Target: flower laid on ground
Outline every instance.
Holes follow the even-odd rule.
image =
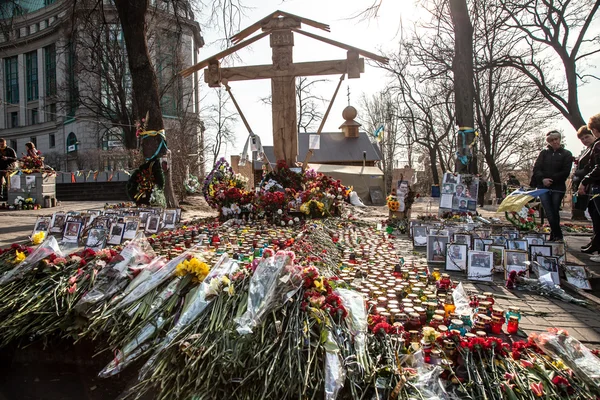
[[[190,273],[193,277],[193,281],[198,282],[202,282],[208,274],[211,268],[204,262],[195,257],[190,258],[192,259],[187,259],[182,262],[176,266],[175,272],[176,276],[184,276]]]
[[[25,253],[17,250],[15,256],[14,263],[17,264],[25,260],[26,257]]]
[[[46,234],[43,230],[32,235],[31,240],[33,244],[33,245],[37,245],[43,242],[45,238]]]

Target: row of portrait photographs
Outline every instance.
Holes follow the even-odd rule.
[[[180,214],[180,209],[144,209],[136,214],[131,212],[115,213],[113,209],[106,213],[96,210],[90,210],[84,213],[62,212],[53,213],[52,217],[43,216],[38,218],[34,226],[33,233],[44,232],[61,236],[63,242],[77,244],[81,238],[86,240],[86,247],[97,249],[102,248],[107,244],[114,245],[119,245],[125,240],[130,240],[134,238],[139,230],[143,230],[148,233],[156,233],[162,228],[173,229],[178,221]],[[92,238],[89,233],[93,233]]]
[[[528,261],[532,260],[537,262],[534,266],[533,272],[539,277],[549,272],[554,283],[560,284],[559,275],[559,267],[561,259],[557,256],[552,256],[552,246],[544,246],[544,254],[533,254],[520,250],[509,250],[502,246],[490,244],[486,244],[483,249],[470,249],[467,244],[461,243],[449,242],[448,236],[428,236],[427,257],[429,263],[445,263],[445,269],[448,271],[468,271],[468,263],[471,253],[478,253],[482,252],[492,254],[492,265],[491,273],[504,271],[506,279],[512,270],[518,272],[523,271],[528,278],[529,276],[529,265]]]

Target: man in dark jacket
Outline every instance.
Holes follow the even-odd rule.
[[[540,200],[548,220],[551,230],[550,241],[562,241],[563,237],[560,225],[560,217],[559,212],[562,201],[566,191],[566,179],[570,176],[573,160],[572,153],[564,148],[561,144],[562,135],[557,131],[551,131],[546,136],[548,147],[540,152],[533,169],[532,185],[539,189],[549,189],[549,191],[540,195]]]
[[[1,190],[0,195],[3,200],[6,200],[7,191],[9,176],[9,170],[14,169],[17,160],[17,156],[15,150],[7,146],[5,138],[0,138],[0,178]]]

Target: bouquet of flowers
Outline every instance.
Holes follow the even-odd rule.
[[[43,159],[44,161],[43,157],[22,156],[21,161],[23,171],[24,170],[39,170],[43,168],[44,164]]]

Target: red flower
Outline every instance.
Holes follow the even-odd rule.
[[[561,389],[567,391],[568,393],[572,393],[574,391],[569,381],[565,378],[561,376],[557,375],[552,379],[552,383]]]
[[[521,365],[526,368],[533,368],[534,366],[534,364],[527,360],[521,360]]]
[[[531,382],[530,387],[532,391],[536,397],[542,397],[544,394],[544,390],[543,383],[541,382],[537,383],[532,383]]]

